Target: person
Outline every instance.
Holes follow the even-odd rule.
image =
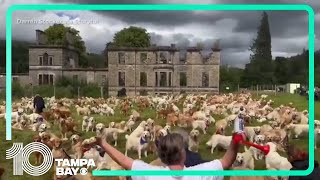
[[[116,149],[105,141],[107,140],[96,137],[98,145],[104,149],[104,150],[111,158],[125,169],[128,170],[212,170],[210,171],[218,170],[222,170],[230,168],[235,160],[240,146],[238,141],[232,140],[229,147],[226,152],[222,158],[199,164],[195,166],[185,167],[186,153],[185,148],[185,144],[181,135],[176,133],[170,133],[159,140],[158,150],[158,154],[162,162],[168,166],[154,166],[144,162],[140,160],[134,160],[131,158],[126,156],[121,152]],[[145,176],[141,177],[137,176],[132,176],[132,180],[155,180],[162,179],[171,180],[175,179],[184,180],[222,180],[224,176],[167,176],[163,177],[159,176]],[[244,139],[246,137],[242,134]]]
[[[33,105],[35,109],[35,112],[39,114],[40,114],[42,113],[44,108],[45,108],[45,103],[43,98],[38,94],[36,94],[34,98],[34,102],[33,100],[34,105]]]
[[[179,128],[172,132],[180,134],[183,138],[186,153],[186,157],[185,166],[188,167],[194,166],[203,163],[208,162],[208,161],[203,160],[200,154],[195,152],[190,151],[189,148],[189,134],[184,130],[180,128]]]
[[[289,162],[291,163],[293,167],[289,170],[307,170],[309,166],[309,156],[307,152],[302,151],[292,144],[287,147],[287,154]],[[316,161],[314,161],[314,169],[312,173],[306,176],[291,176],[290,175],[289,180],[316,180],[320,179],[320,172],[319,163]]]

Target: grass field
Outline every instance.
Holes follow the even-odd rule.
[[[18,176],[13,176],[13,171],[12,170],[13,164],[12,160],[5,160],[5,150],[9,149],[12,145],[12,142],[22,142],[26,145],[28,143],[32,142],[32,136],[38,133],[37,132],[25,131],[13,131],[12,137],[13,141],[5,141],[5,120],[1,119],[0,122],[0,143],[0,166],[5,168],[6,172],[3,177],[3,180],[45,180],[52,179],[52,170],[46,174],[42,176],[38,177],[32,177],[26,174],[22,177]],[[271,95],[267,98],[274,100],[275,103],[274,106],[278,106],[282,104],[287,104],[292,101],[296,108],[301,111],[308,108],[308,102],[306,98],[298,95],[282,94],[275,95]],[[199,151],[204,159],[208,160],[212,160],[221,157],[224,153],[224,151],[218,152],[220,151],[215,150],[214,154],[210,154],[210,149],[207,148],[205,144],[214,132],[214,127],[211,125],[206,136],[201,133],[200,137],[201,143],[200,141],[201,146]],[[104,117],[96,115],[92,115],[95,117],[97,123],[101,122],[107,124],[112,121],[119,122],[123,120],[127,120],[129,118],[124,116],[117,109],[115,112],[115,116],[109,117]],[[150,109],[148,109],[143,112],[140,112],[142,119],[152,118],[156,120],[156,124],[164,125],[166,120],[159,120],[155,119],[155,111]],[[303,139],[295,140],[290,140],[292,143],[297,144],[304,150],[308,150],[308,141],[306,135]],[[124,153],[125,141],[124,135],[121,135],[118,144],[118,148]],[[320,119],[320,102],[316,102],[315,107],[315,119]],[[264,161],[255,161],[255,169],[265,169]],[[155,159],[156,155],[149,154],[147,158],[144,158],[142,155],[144,161],[149,162]],[[73,113],[72,117],[79,122],[79,129],[81,126],[82,118]],[[85,138],[90,137],[95,135],[95,133],[90,132],[85,134],[81,133],[81,137]],[[315,154],[316,160],[320,160],[320,150],[319,148]],[[133,158],[137,158],[137,154],[137,152],[129,153],[129,156]],[[53,127],[52,131],[59,135],[57,127]],[[217,121],[223,117],[215,116],[214,117]],[[33,156],[30,157],[30,163],[34,162]],[[231,128],[226,131],[231,131]],[[109,178],[102,178],[105,179],[111,179]],[[253,125],[259,125],[258,123]],[[67,151],[70,149],[66,149]]]

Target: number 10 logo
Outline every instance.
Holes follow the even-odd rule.
[[[6,159],[13,159],[13,175],[23,175],[23,171],[30,175],[33,176],[40,176],[44,174],[49,171],[52,165],[53,160],[53,156],[51,151],[47,146],[42,143],[36,142],[32,142],[23,147],[23,143],[13,143],[13,146],[8,150],[6,150]],[[38,152],[43,156],[43,160],[42,164],[38,166],[32,166],[29,160],[30,155],[34,152]]]

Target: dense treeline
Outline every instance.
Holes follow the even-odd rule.
[[[282,57],[276,57],[272,62],[272,66],[274,66],[274,71],[272,74],[274,82],[267,82],[263,81],[259,83],[255,83],[248,81],[245,77],[245,69],[241,69],[237,68],[222,66],[220,68],[220,86],[221,90],[225,90],[225,87],[229,87],[231,91],[237,90],[238,86],[243,87],[250,87],[256,85],[283,85],[287,83],[300,83],[304,85],[308,85],[309,72],[309,68],[308,64],[309,62],[309,58],[308,51],[304,50],[303,52],[295,56],[289,57],[288,58]],[[315,75],[315,86],[320,87],[320,50],[315,53],[315,60],[314,65]]]
[[[28,63],[28,47],[30,43],[22,41],[13,41],[12,44],[12,73],[28,73],[28,68],[29,70]],[[6,41],[4,40],[0,40],[0,73],[5,73],[6,59]]]
[[[250,62],[246,65],[244,70],[241,74],[240,83],[241,87],[250,87],[253,85],[271,85],[278,84],[295,83],[299,83],[303,85],[308,85],[309,75],[308,77],[309,69],[309,51],[304,49],[300,54],[288,58],[282,57],[278,57],[272,58],[271,44],[271,35],[269,27],[268,16],[267,12],[263,12],[261,20],[258,29],[256,37],[253,41],[249,49],[252,53],[250,55]],[[315,55],[315,80],[316,86],[320,86],[319,74],[320,54],[318,51]]]

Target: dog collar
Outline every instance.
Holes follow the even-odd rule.
[[[147,141],[145,140],[142,139],[144,138],[140,138],[140,144],[142,145],[147,143]]]

